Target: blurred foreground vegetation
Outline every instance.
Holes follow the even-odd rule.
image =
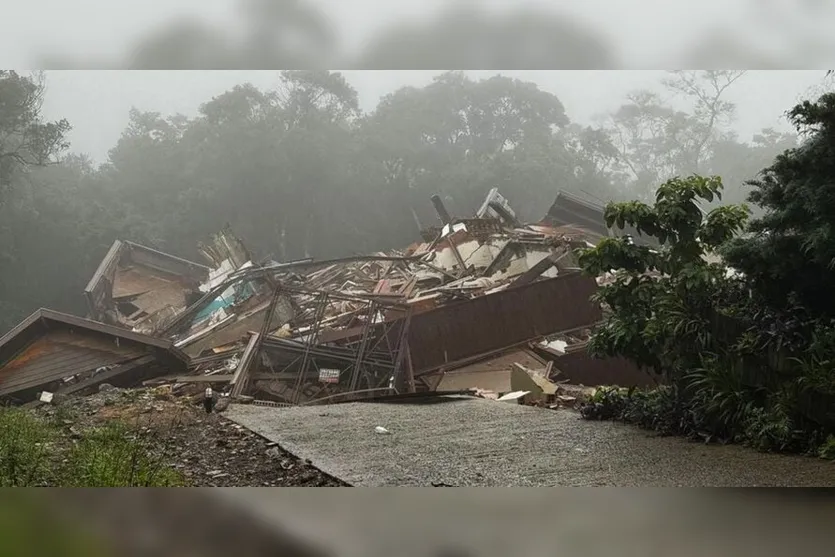
[[[66,521],[64,517],[57,514],[48,504],[48,500],[29,490],[4,490],[0,503],[0,557],[16,557],[24,555],[35,557],[109,557],[113,554],[99,538],[79,529],[78,524]]]

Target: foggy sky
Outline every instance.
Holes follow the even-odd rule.
[[[201,104],[238,84],[249,82],[261,88],[272,88],[278,83],[278,71],[47,71],[47,90],[43,113],[47,119],[67,118],[74,128],[70,134],[71,151],[89,154],[97,163],[106,161],[108,150],[114,146],[128,121],[130,107],[170,115],[178,113],[194,116]],[[505,75],[531,81],[560,98],[571,120],[584,124],[592,124],[595,116],[616,109],[630,91],[640,88],[661,89],[659,83],[665,71],[572,71],[522,70],[500,72]],[[789,128],[783,114],[797,102],[808,95],[810,88],[821,83],[825,72],[821,70],[799,71],[752,71],[734,85],[727,98],[739,105],[734,128],[745,141],[764,127]],[[406,85],[422,86],[430,82],[439,71],[350,71],[343,72],[347,79],[358,91],[363,110],[372,111],[380,97]],[[467,71],[472,78],[484,78],[496,74],[491,71]]]
[[[64,49],[69,43],[76,54],[93,54],[104,45],[115,45],[140,39],[148,29],[185,16],[209,22],[231,22],[238,16],[235,1],[175,0],[124,0],[105,2],[98,0],[30,0],[14,3],[8,7],[17,24],[3,30],[6,40],[2,41],[6,56],[28,53],[32,44],[44,50]],[[455,0],[459,3],[470,4],[500,12],[523,6],[559,13],[593,25],[601,34],[622,44],[630,54],[657,54],[684,46],[691,40],[716,27],[717,22],[735,20],[745,13],[748,1],[704,0],[700,2],[672,2],[668,0],[643,0],[639,3],[617,0],[585,0],[581,2],[562,2],[551,0]],[[449,0],[308,0],[327,15],[347,49],[359,47],[369,37],[398,21],[428,19],[453,2]],[[688,23],[683,27],[673,24],[683,19]],[[93,21],[100,22],[91,29],[85,26]],[[665,49],[659,49],[658,44],[665,44]],[[47,9],[50,17],[42,17]]]
[[[714,34],[726,33],[745,43],[767,51],[794,50],[800,42],[821,47],[832,46],[831,21],[835,14],[835,4],[826,0],[708,0],[692,2],[669,0],[585,0],[581,2],[545,0],[303,0],[318,9],[334,29],[345,50],[359,48],[371,37],[395,23],[406,21],[418,22],[434,19],[444,8],[462,4],[501,13],[519,9],[533,9],[560,15],[591,27],[605,39],[615,44],[630,68],[671,67],[688,47]],[[123,51],[155,28],[177,19],[189,18],[233,28],[240,22],[240,0],[126,0],[29,0],[4,6],[4,20],[15,22],[5,27],[0,39],[0,57],[7,66],[31,65],[21,61],[49,52],[67,52],[78,55]],[[807,54],[806,60],[793,68],[817,65]]]

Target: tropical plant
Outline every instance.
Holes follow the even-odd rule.
[[[595,298],[610,310],[609,316],[592,338],[589,348],[592,355],[626,357],[670,380],[681,378],[685,372],[704,367],[707,358],[715,355],[719,347],[712,334],[715,306],[711,303],[714,297],[725,296],[730,288],[725,266],[708,262],[705,256],[740,231],[749,215],[745,205],[720,206],[705,214],[699,204],[700,199],[708,203],[721,195],[722,182],[718,177],[707,178],[695,176],[671,179],[658,188],[653,206],[637,201],[610,204],[605,211],[606,225],[622,228],[628,225],[642,234],[656,238],[662,244],[656,248],[636,244],[630,237],[606,238],[595,247],[583,250],[578,258],[583,269],[594,276],[611,273],[615,280],[601,287]]]

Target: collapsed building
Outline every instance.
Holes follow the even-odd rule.
[[[28,402],[47,392],[46,401],[51,400],[51,394],[57,391],[65,394],[82,393],[105,382],[118,386],[130,386],[165,373],[187,372],[189,358],[174,347],[172,342],[133,332],[126,329],[41,308],[0,339],[0,398],[12,402]]]
[[[103,323],[146,332],[153,335],[161,322],[183,310],[191,303],[193,294],[201,284],[209,278],[210,267],[192,262],[128,241],[116,240],[109,250],[86,287],[84,293],[90,318]]]
[[[658,247],[659,243],[656,238],[642,234],[633,226],[627,225],[622,229],[616,229],[607,226],[604,218],[605,208],[603,204],[565,191],[560,191],[554,203],[550,208],[543,222],[551,226],[573,225],[582,227],[588,234],[587,238],[594,243],[605,237],[620,236],[630,236],[635,244],[651,247]]]
[[[612,233],[601,224],[603,215],[561,192],[547,216],[539,223],[521,224],[507,199],[494,188],[472,218],[452,218],[437,195],[432,198],[441,226],[423,230],[420,240],[400,251],[322,261],[309,259],[287,262],[257,261],[228,227],[199,247],[208,264],[195,263],[126,241],[115,241],[85,290],[90,322],[159,342],[188,368],[176,364],[155,379],[182,385],[209,385],[232,396],[286,404],[330,402],[451,390],[489,390],[489,384],[526,385],[536,393],[553,394],[553,380],[587,385],[610,384],[646,386],[653,379],[623,359],[595,360],[587,355],[584,344],[602,318],[601,308],[590,299],[598,287],[597,280],[580,273],[574,251]],[[0,396],[26,344],[13,329],[0,343],[23,347],[0,361]],[[66,376],[79,376],[79,367],[66,366]],[[534,380],[519,380],[520,370]],[[131,376],[147,382],[148,373]]]

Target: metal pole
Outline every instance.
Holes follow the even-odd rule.
[[[306,342],[301,366],[299,374],[294,386],[293,401],[297,404],[300,398],[302,385],[310,362],[310,353],[318,337],[318,333],[320,328],[320,324],[325,312],[328,299],[328,293],[322,293],[319,297],[319,302],[314,317],[313,327]]]
[[[359,374],[362,366],[362,362],[372,326],[372,324],[377,307],[377,302],[372,301],[369,306],[368,315],[363,329],[362,338],[355,360],[354,368],[352,372],[349,389],[353,391],[357,390],[357,386],[359,378]]]

